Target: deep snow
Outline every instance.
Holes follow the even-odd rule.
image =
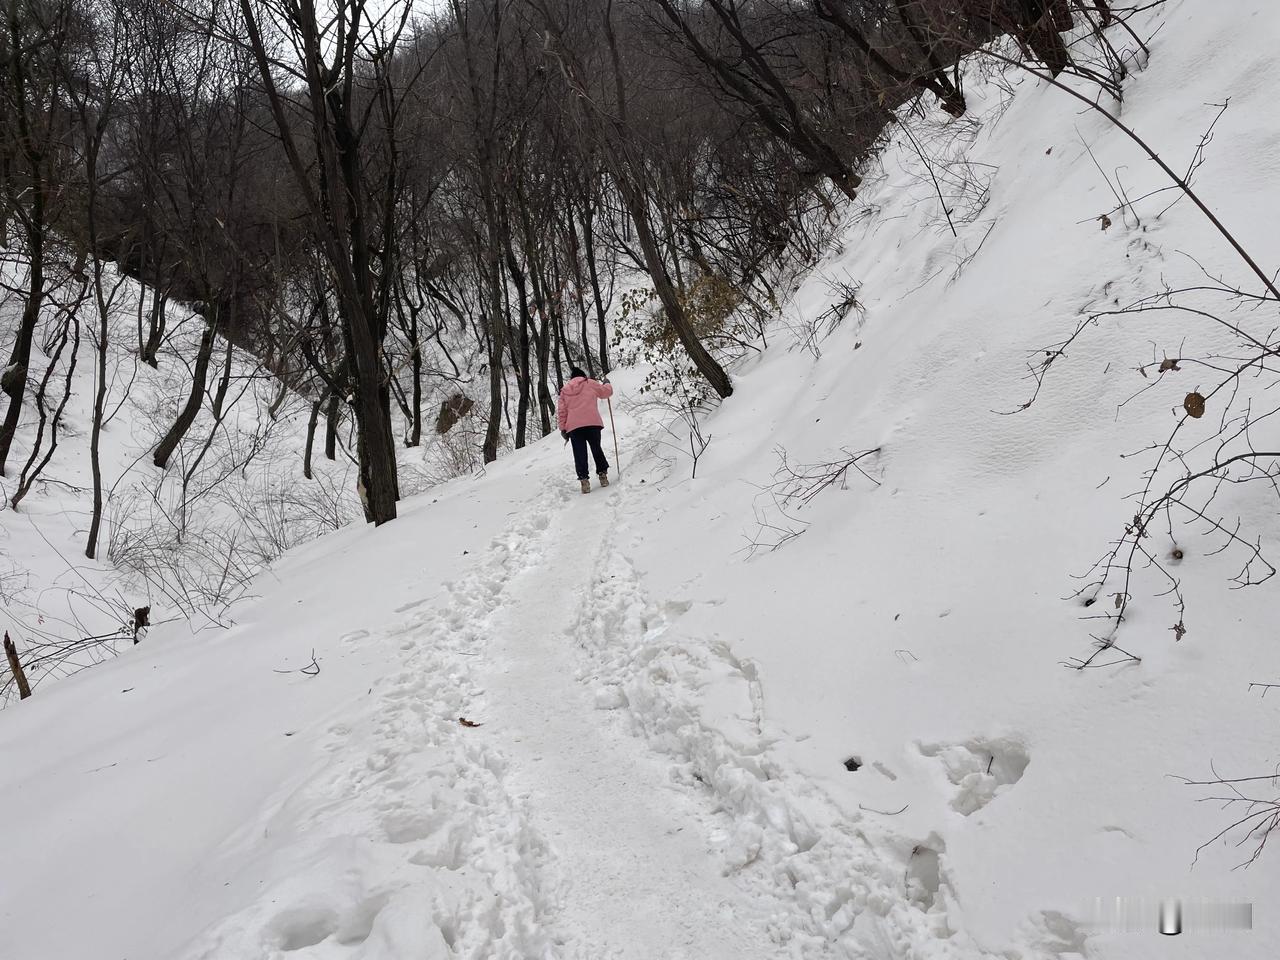
[[[303,481],[302,456],[309,404],[295,393],[276,404],[280,383],[240,349],[231,348],[231,378],[220,422],[210,411],[229,348],[221,338],[215,345],[202,410],[163,472],[153,464],[153,451],[191,391],[191,364],[205,322],[179,304],[169,303],[165,340],[155,369],[139,361],[137,316],[151,308],[152,292],[107,266],[103,283],[112,296],[107,354],[106,420],[100,440],[104,508],[96,560],[84,557],[92,508],[92,478],[89,449],[96,384],[98,316],[91,297],[79,312],[79,350],[56,446],[49,463],[15,511],[9,506],[36,439],[38,417],[29,396],[0,491],[0,617],[31,663],[30,680],[39,689],[132,645],[133,610],[149,605],[152,623],[192,632],[224,627],[250,579],[282,551],[342,525],[360,514],[352,483],[355,470],[344,455],[334,462],[315,456],[313,484]],[[34,391],[50,360],[42,348],[65,314],[50,302],[36,340],[29,393]],[[18,300],[7,297],[0,305],[0,346],[7,354],[17,327]],[[25,282],[25,266],[8,250],[0,251],[0,272],[7,284]],[[67,363],[64,355],[49,386],[50,415],[64,394]],[[99,637],[68,658],[54,655],[54,645],[84,637]],[[65,302],[78,286],[69,279],[55,299]],[[46,428],[40,455],[48,451],[50,431]]]
[[[1273,851],[1242,870],[1246,850],[1221,842],[1195,854],[1233,815],[1172,776],[1254,776],[1274,767],[1276,700],[1249,692],[1248,683],[1280,678],[1271,627],[1276,585],[1230,590],[1231,561],[1181,533],[1187,634],[1179,641],[1156,579],[1139,582],[1123,636],[1143,663],[1077,672],[1060,665],[1090,648],[1075,581],[1124,525],[1142,459],[1122,457],[1166,433],[1194,372],[1142,393],[1137,364],[1211,339],[1179,319],[1149,314],[1099,326],[1068,351],[1028,411],[1004,417],[1027,397],[1026,358],[1069,335],[1082,311],[1198,274],[1178,251],[1245,283],[1236,261],[1188,204],[1102,230],[1095,218],[1115,203],[1099,169],[1121,173],[1133,196],[1161,184],[1131,144],[1058,92],[1016,77],[1016,98],[971,83],[979,126],[966,127],[964,154],[989,181],[951,237],[910,146],[892,143],[835,248],[798,289],[783,319],[798,329],[829,306],[833,279],[860,282],[862,307],[821,344],[821,357],[782,341],[734,372],[738,392],[709,419],[697,476],[638,394],[639,371],[618,374],[622,480],[582,498],[557,437],[409,501],[393,525],[335,532],[276,561],[226,632],[155,629],[143,646],[0,714],[0,919],[5,953],[21,960],[313,958],[683,958],[1274,957],[1280,944],[1271,902],[1280,877]],[[1212,4],[1181,0],[1152,15],[1152,62],[1128,82],[1124,117],[1182,167],[1225,96],[1231,97],[1196,185],[1264,264],[1280,264],[1276,214],[1280,10],[1259,0]],[[1254,903],[1254,930],[1166,937],[1089,928],[1095,897],[1194,897]],[[768,493],[781,449],[795,466],[875,447],[882,451],[786,519]],[[1268,542],[1278,533],[1274,510],[1231,490],[1227,502]],[[747,550],[759,518],[801,532],[774,550]],[[949,135],[928,126],[920,134],[940,152]]]

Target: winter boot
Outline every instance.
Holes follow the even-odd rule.
[[[591,490],[590,480],[587,478],[580,479],[581,491],[584,494],[588,494]]]
[[[602,472],[598,474],[599,485],[603,488],[609,486],[609,481],[608,476],[606,472]]]

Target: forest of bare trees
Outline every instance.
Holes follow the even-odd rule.
[[[0,85],[0,234],[23,267],[18,327],[2,375],[7,405],[0,431],[0,475],[39,473],[40,443],[27,466],[10,462],[11,443],[23,418],[38,419],[46,453],[56,441],[60,409],[46,409],[44,385],[82,364],[97,364],[103,385],[114,288],[100,264],[113,261],[150,291],[136,308],[136,354],[152,366],[165,345],[166,304],[183,303],[205,318],[188,394],[153,452],[162,470],[205,404],[220,418],[230,376],[232,343],[247,350],[312,405],[306,456],[336,457],[340,431],[352,429],[364,515],[375,524],[395,518],[400,491],[395,445],[422,443],[425,397],[443,395],[483,417],[482,461],[551,432],[556,391],[571,363],[600,375],[614,359],[604,321],[625,287],[651,289],[653,321],[640,334],[669,350],[699,397],[726,397],[734,390],[726,365],[752,338],[727,320],[745,305],[767,314],[779,264],[812,260],[898,107],[917,97],[958,117],[967,110],[959,60],[1003,35],[1050,76],[1076,68],[1064,31],[1106,27],[1118,13],[1102,0],[704,0],[457,0],[435,5],[369,5],[363,0],[5,0]],[[56,362],[37,384],[28,373],[38,322],[53,298],[67,310]],[[85,553],[95,555],[102,504],[96,439],[109,405],[100,394],[94,416],[95,514]]]

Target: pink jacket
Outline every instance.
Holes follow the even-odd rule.
[[[614,387],[583,377],[577,377],[567,382],[559,394],[558,413],[559,428],[563,431],[568,432],[587,426],[604,426],[598,407],[598,399],[612,397]]]

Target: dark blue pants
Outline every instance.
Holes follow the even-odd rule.
[[[588,446],[593,456],[597,474],[606,473],[610,467],[601,445],[602,427],[598,426],[579,427],[569,433],[578,479],[589,479],[588,460]]]

